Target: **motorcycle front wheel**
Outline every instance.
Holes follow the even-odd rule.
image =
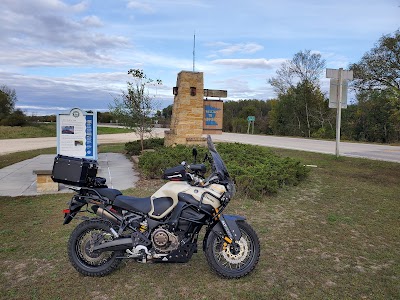
[[[205,254],[208,263],[212,270],[222,277],[227,278],[239,278],[247,275],[254,269],[258,262],[260,253],[260,247],[259,240],[257,235],[250,225],[243,221],[239,221],[237,224],[241,232],[241,237],[238,242],[239,246],[239,250],[235,251],[232,244],[228,244],[219,236],[213,232],[210,233],[207,240],[207,244]]]
[[[98,277],[107,275],[113,271],[118,267],[122,260],[123,252],[119,251],[111,251],[99,252],[93,251],[94,245],[114,239],[110,231],[110,224],[105,222],[100,219],[91,219],[81,223],[72,231],[68,244],[68,253],[69,259],[72,265],[77,271],[86,276]]]

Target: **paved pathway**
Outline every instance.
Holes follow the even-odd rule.
[[[36,175],[32,174],[34,169],[51,169],[55,155],[40,155],[40,156],[18,163],[0,170],[0,195],[14,196],[25,195],[36,195]],[[269,136],[226,133],[220,135],[212,135],[214,141],[237,142],[272,147],[292,149],[331,154],[335,154],[335,141],[329,141],[317,140],[298,138]],[[107,178],[107,184],[111,187],[119,189],[125,189],[133,187],[138,178],[136,173],[133,169],[132,163],[121,154],[105,153],[99,153],[99,168],[98,176]],[[392,146],[375,144],[353,143],[341,142],[340,147],[340,155],[396,162],[400,163],[400,146]],[[56,138],[52,137],[48,138],[38,138],[22,139],[0,140],[0,155],[14,152],[44,148],[52,147],[56,147]],[[134,133],[126,133],[122,134],[100,135],[98,137],[99,144],[116,143],[126,142],[139,139]],[[163,138],[165,129],[159,128],[155,130],[155,135]],[[64,188],[60,192],[69,191]]]
[[[8,139],[0,140],[0,155],[21,151],[25,151],[30,150],[47,148],[56,147],[57,145],[56,137],[45,137],[43,138],[36,138],[14,139]],[[117,143],[127,142],[140,139],[135,133],[122,133],[120,134],[110,134],[98,135],[98,144],[102,144]],[[164,135],[165,128],[156,128],[154,131],[155,136],[159,137],[163,137]]]
[[[217,141],[234,142],[280,148],[292,149],[306,151],[331,154],[335,154],[336,141],[317,140],[300,138],[282,137],[259,135],[238,134],[232,133],[224,133],[221,135],[212,135],[213,140]],[[344,156],[357,157],[379,160],[396,162],[400,163],[400,146],[394,146],[375,144],[340,142],[340,155]]]
[[[34,158],[26,160],[4,168],[0,169],[0,196],[12,196],[33,195],[37,195],[36,188],[36,176],[33,172],[33,170],[40,169],[52,169],[54,159],[55,155],[40,155]],[[122,154],[112,153],[100,153],[98,159],[99,167],[98,176],[106,178],[108,187],[123,190],[133,187],[139,178],[137,173],[133,168],[133,163]],[[61,188],[59,192],[71,192],[65,186],[60,184]]]

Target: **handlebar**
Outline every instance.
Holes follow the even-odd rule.
[[[204,164],[197,164],[189,165],[184,161],[182,161],[180,165],[184,166],[187,171],[187,175],[190,179],[191,183],[190,184],[194,186],[200,186],[204,187],[217,182],[219,181],[219,177],[213,173],[209,177],[205,178],[200,175],[199,177],[197,173],[203,173],[203,175],[206,171],[206,168]]]

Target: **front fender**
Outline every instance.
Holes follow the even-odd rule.
[[[247,219],[243,216],[235,215],[227,215],[221,214],[219,220],[214,223],[207,231],[204,238],[203,243],[203,251],[205,251],[208,237],[208,235],[212,232],[222,237],[228,236],[231,240],[235,241],[239,241],[241,237],[241,232],[237,224],[238,221],[243,221]]]

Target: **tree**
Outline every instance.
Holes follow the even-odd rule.
[[[17,109],[14,111],[8,116],[3,120],[2,124],[9,126],[23,126],[27,124],[27,119],[23,111],[19,109]]]
[[[278,95],[278,99],[281,103],[274,106],[275,111],[270,114],[274,116],[271,127],[276,134],[297,135],[311,137],[318,128],[323,133],[327,124],[331,125],[331,122],[325,123],[332,118],[326,109],[327,107],[325,99],[320,90],[319,83],[319,78],[325,66],[325,61],[319,53],[311,53],[311,50],[304,50],[295,54],[292,60],[285,61],[276,72],[277,76],[268,80]]]
[[[97,118],[99,123],[112,123],[114,116],[109,112],[97,112]]]
[[[13,113],[15,105],[17,98],[15,90],[4,85],[0,87],[0,121],[3,120]]]
[[[223,129],[223,131],[245,133],[247,132],[248,125],[247,116],[255,116],[256,119],[255,124],[255,133],[269,133],[268,119],[267,115],[271,108],[270,101],[266,101],[253,99],[249,100],[228,101],[224,102]]]
[[[354,80],[352,84],[355,89],[359,92],[378,89],[378,90],[391,89],[400,96],[400,30],[396,30],[393,35],[385,35],[380,38],[378,42],[369,52],[365,53],[361,60],[357,63],[351,64],[350,69],[354,71]]]
[[[400,99],[390,90],[375,90],[362,92],[357,95],[358,103],[349,107],[343,111],[343,135],[347,138],[361,141],[385,143],[394,142],[398,142],[400,139]]]
[[[400,29],[391,34],[382,36],[370,51],[364,54],[359,62],[350,65],[350,69],[354,71],[354,78],[352,85],[356,92],[357,102],[352,110],[344,113],[343,132],[357,140],[373,142],[398,142],[400,139]],[[352,131],[348,130],[352,127]]]
[[[268,82],[273,86],[274,90],[277,94],[285,94],[289,88],[295,87],[298,82],[303,82],[307,81],[315,85],[319,85],[319,78],[326,65],[326,61],[321,58],[321,54],[317,53],[311,53],[311,50],[305,50],[299,52],[295,54],[292,60],[289,60],[283,63],[276,73],[277,76],[269,79]]]
[[[152,121],[151,116],[155,109],[154,98],[149,95],[148,88],[149,85],[153,85],[157,86],[162,84],[161,80],[157,79],[156,81],[150,79],[144,74],[143,70],[135,69],[130,69],[127,74],[132,76],[135,82],[127,82],[127,92],[123,91],[121,96],[118,98],[114,98],[114,103],[109,105],[110,112],[117,118],[119,122],[132,129],[140,138],[142,150],[144,150],[143,141],[146,135],[151,135],[152,127]]]
[[[307,81],[297,83],[296,87],[292,87],[284,94],[280,94],[277,101],[272,102],[272,109],[269,113],[269,124],[274,134],[281,135],[288,135],[325,138],[332,136],[334,125],[334,115],[329,111],[328,102],[318,87]]]
[[[164,127],[169,127],[170,125],[172,114],[173,105],[171,104],[161,110],[163,111],[158,110],[156,114],[156,116],[158,123],[159,124]]]

